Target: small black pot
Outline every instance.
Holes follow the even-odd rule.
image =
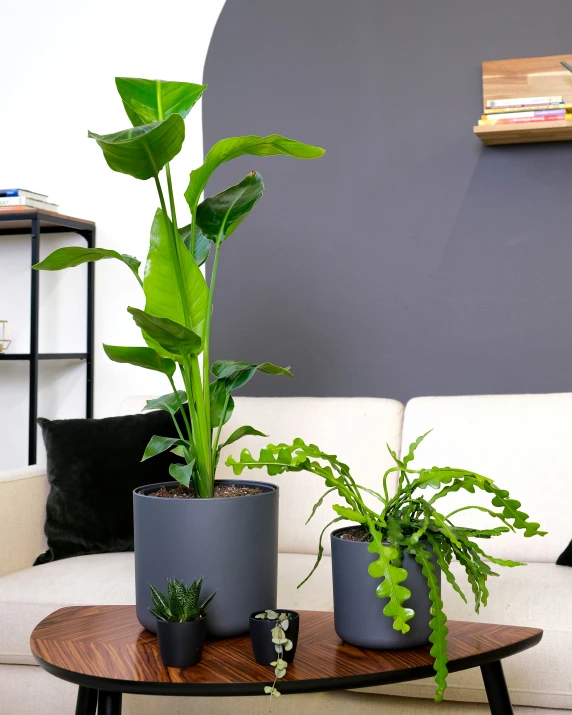
[[[255,611],[250,616],[250,634],[253,651],[256,662],[262,665],[267,665],[277,659],[277,654],[272,640],[271,631],[277,625],[276,621],[263,620],[255,618],[255,616],[266,611]],[[284,651],[281,658],[289,664],[294,660],[298,640],[300,619],[298,613],[289,609],[272,609],[279,613],[287,613],[292,614],[286,632],[286,637],[293,642],[293,648],[289,651]]]
[[[200,662],[203,650],[206,628],[206,618],[201,618],[194,621],[186,622],[166,622],[157,620],[157,634],[161,658],[164,666],[182,668],[193,666]]]

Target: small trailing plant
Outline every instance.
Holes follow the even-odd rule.
[[[213,593],[200,604],[200,597],[203,580],[202,576],[200,579],[196,580],[188,587],[182,582],[175,579],[168,579],[167,594],[160,593],[154,586],[150,585],[154,607],[149,610],[159,621],[168,622],[189,622],[206,617],[206,608],[217,593]]]
[[[282,694],[277,690],[276,685],[277,680],[284,677],[286,673],[288,664],[282,657],[285,651],[290,651],[293,646],[292,641],[287,638],[286,633],[292,614],[288,613],[281,613],[268,609],[263,613],[257,614],[255,618],[261,620],[272,621],[276,623],[271,632],[272,642],[274,645],[277,655],[276,660],[269,664],[274,667],[275,679],[272,686],[265,686],[264,692],[272,696],[278,697]]]
[[[475,540],[489,539],[510,531],[522,530],[525,537],[547,534],[521,509],[521,503],[488,478],[468,470],[445,467],[434,467],[416,470],[411,467],[415,450],[428,433],[415,440],[402,460],[387,446],[395,464],[382,476],[380,492],[358,485],[351,474],[350,468],[335,457],[298,438],[291,444],[269,445],[261,450],[258,460],[245,448],[238,461],[230,455],[226,462],[238,476],[245,469],[266,468],[271,477],[286,472],[307,471],[324,479],[328,489],[314,506],[308,520],[312,518],[328,494],[335,492],[346,501],[345,505],[336,504],[332,507],[337,516],[323,529],[319,539],[317,560],[312,570],[300,586],[313,574],[323,555],[322,539],[327,528],[340,520],[348,520],[361,526],[368,534],[370,552],[377,557],[368,568],[370,576],[381,581],[376,588],[377,597],[388,600],[382,612],[393,620],[393,628],[405,634],[411,629],[409,623],[416,613],[406,605],[411,593],[403,584],[409,574],[402,566],[402,554],[407,551],[418,563],[428,584],[431,603],[431,655],[435,658],[436,701],[441,701],[446,688],[447,668],[447,624],[431,551],[448,582],[463,600],[468,601],[450,568],[453,559],[459,561],[465,570],[474,598],[476,612],[488,602],[487,578],[498,575],[490,565],[513,567],[525,564],[489,556]],[[464,490],[473,494],[479,489],[490,496],[492,509],[475,504],[464,506],[447,514],[439,510],[439,501],[450,493]],[[480,510],[502,524],[486,530],[457,525],[453,520],[454,515],[470,510]],[[398,474],[397,492],[391,497],[387,480],[393,472]],[[363,500],[366,493],[378,501],[377,509],[372,508]]]
[[[140,273],[141,262],[138,258],[105,248],[66,247],[58,249],[32,268],[39,270],[59,270],[105,259],[119,260],[127,266],[142,290],[140,307],[127,307],[128,312],[141,331],[146,347],[103,345],[109,360],[163,373],[170,384],[170,393],[147,403],[146,409],[161,409],[170,413],[177,431],[177,438],[153,435],[143,455],[144,460],[169,450],[185,461],[170,465],[170,475],[185,487],[192,485],[197,498],[213,497],[215,474],[221,450],[220,438],[222,426],[231,418],[234,406],[232,393],[244,385],[257,373],[291,376],[289,369],[270,364],[223,360],[210,364],[211,317],[220,254],[223,245],[239,227],[263,195],[264,185],[260,174],[254,170],[238,183],[213,196],[200,200],[218,166],[242,156],[285,156],[301,159],[317,159],[325,153],[323,149],[274,134],[266,136],[249,135],[222,139],[210,148],[202,165],[191,171],[184,195],[190,220],[181,221],[177,214],[170,162],[181,150],[185,136],[185,119],[207,86],[192,83],[117,77],[116,87],[131,125],[128,129],[105,135],[88,132],[88,136],[97,142],[110,169],[142,181],[154,179],[159,204],[150,229],[150,241],[143,278]],[[250,426],[241,426],[224,443],[230,444],[248,435],[264,435]],[[201,269],[212,251],[214,255],[208,283]],[[177,372],[185,389],[177,389],[174,379]]]

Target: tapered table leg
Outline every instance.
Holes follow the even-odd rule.
[[[122,705],[122,694],[117,692],[109,692],[100,690],[98,698],[98,708],[97,715],[121,715]]]
[[[481,670],[489,704],[492,715],[514,715],[502,667],[501,660],[482,665]]]
[[[79,685],[75,715],[96,715],[96,711],[98,695],[98,691],[94,689],[81,686]]]

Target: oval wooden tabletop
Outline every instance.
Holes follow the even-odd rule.
[[[167,668],[161,663],[156,636],[142,628],[137,620],[134,606],[64,607],[44,619],[34,630],[31,637],[31,649],[40,666],[56,676],[80,685],[113,691],[174,695],[262,695],[264,686],[273,681],[273,669],[255,663],[248,635],[206,643],[201,664],[187,669]],[[333,613],[302,611],[300,615],[300,635],[295,660],[288,668],[286,677],[280,681],[279,689],[283,693],[303,692],[362,687],[412,680],[433,675],[433,659],[429,652],[430,646],[414,650],[381,651],[360,649],[343,643],[334,632]],[[453,672],[495,661],[534,646],[542,639],[542,630],[532,628],[449,621],[449,670]]]

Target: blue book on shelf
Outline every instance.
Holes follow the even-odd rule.
[[[25,197],[39,200],[46,201],[47,195],[42,194],[23,189],[15,188],[11,188],[9,189],[0,189],[0,198],[15,197]]]

